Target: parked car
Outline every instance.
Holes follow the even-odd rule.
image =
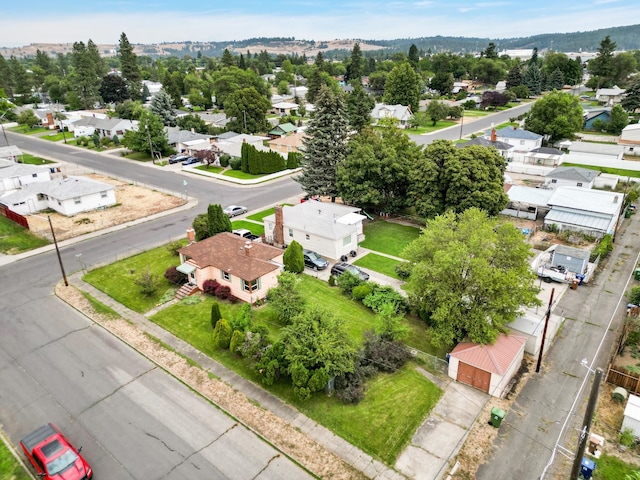
[[[187,155],[178,155],[170,157],[169,158],[169,163],[171,164],[180,163],[188,159],[190,157]]]
[[[50,423],[35,430],[26,436],[20,441],[20,445],[25,455],[36,471],[38,477],[48,480],[87,480],[93,477],[92,469],[80,453],[82,448],[75,448],[54,424]]]
[[[311,268],[316,271],[323,270],[329,266],[329,262],[317,253],[313,251],[304,249],[303,252],[304,262],[305,266]]]
[[[230,205],[223,210],[223,214],[224,213],[230,217],[232,217],[243,214],[248,212],[247,208],[243,206],[234,205]]]
[[[252,232],[246,229],[235,229],[231,232],[234,234],[242,237],[246,239],[257,243],[261,243],[261,237],[252,233]]]
[[[198,158],[191,156],[187,157],[184,161],[181,162],[183,166],[184,165],[189,165],[193,164],[200,163],[200,161]]]
[[[356,266],[345,262],[341,262],[335,264],[331,269],[331,274],[336,277],[339,276],[345,272],[349,272],[354,275],[359,277],[361,280],[366,281],[369,279],[369,275]]]

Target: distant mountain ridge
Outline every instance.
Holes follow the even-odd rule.
[[[494,42],[499,50],[506,50],[536,48],[542,52],[548,49],[561,52],[596,52],[603,38],[608,35],[616,44],[618,50],[640,50],[640,24],[636,25],[613,27],[590,31],[567,33],[550,33],[524,37],[498,39],[475,37],[459,37],[437,36],[388,40],[340,39],[326,41],[302,40],[289,37],[252,38],[238,41],[204,42],[195,42],[189,41],[134,45],[136,54],[155,57],[164,56],[195,56],[199,53],[211,57],[220,57],[226,48],[237,54],[249,52],[253,54],[263,51],[273,54],[316,56],[321,50],[327,58],[342,58],[350,52],[357,41],[365,55],[374,51],[407,52],[413,43],[423,52],[432,52],[477,53],[485,49],[490,42]],[[65,54],[71,51],[72,43],[35,43],[27,46],[11,48],[0,48],[0,54],[7,58],[14,54],[17,58],[34,56],[37,48],[51,55]],[[99,52],[104,56],[115,56],[117,44],[98,44]],[[85,42],[89,39],[77,39]]]

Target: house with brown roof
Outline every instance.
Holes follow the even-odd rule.
[[[225,232],[191,244],[178,250],[181,264],[177,269],[187,275],[190,283],[194,284],[202,291],[205,280],[215,280],[221,285],[225,285],[230,287],[232,295],[244,301],[252,303],[265,298],[269,289],[276,286],[278,282],[277,278],[283,268],[283,256],[284,250],[262,243],[254,243],[242,237]]]

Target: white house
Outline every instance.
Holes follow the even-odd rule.
[[[52,180],[45,182],[31,183],[22,187],[21,189],[0,197],[0,202],[11,210],[24,215],[50,208],[66,216],[72,216],[81,212],[90,211],[111,206],[116,204],[115,187],[112,185],[82,177],[69,176],[69,177]]]
[[[549,200],[553,194],[553,190],[542,188],[537,188],[518,185],[510,185],[505,187],[509,200],[507,207],[500,213],[520,218],[526,218],[531,220],[535,220],[544,216],[549,210],[548,204]]]
[[[596,180],[600,172],[599,171],[578,167],[566,167],[560,166],[548,173],[545,177],[545,184],[551,188],[556,188],[562,186],[569,186],[589,189],[593,188]]]
[[[605,104],[607,106],[612,106],[619,103],[622,99],[625,92],[625,90],[620,88],[616,85],[611,88],[603,88],[596,90],[596,100],[601,103]]]
[[[624,154],[635,155],[640,155],[640,124],[636,123],[637,124],[631,124],[626,126],[622,131],[618,141],[618,145],[621,145],[624,149]]]
[[[205,147],[210,148],[212,136],[190,131],[191,130],[182,130],[178,127],[164,127],[165,131],[167,132],[168,144],[178,152],[187,152],[191,153],[196,150],[200,150]]]
[[[551,209],[544,219],[545,226],[556,225],[559,230],[580,231],[601,239],[605,234],[614,234],[623,205],[624,195],[620,193],[574,187],[558,187],[554,192],[548,202]]]
[[[312,200],[292,206],[276,206],[275,213],[264,218],[265,235],[267,242],[286,246],[294,240],[301,244],[303,248],[315,251],[325,257],[335,260],[353,251],[357,251],[358,243],[364,240],[363,221],[366,217],[360,214],[360,209],[330,202],[320,202]]]
[[[296,111],[299,107],[299,105],[295,103],[287,102],[282,101],[272,105],[272,111],[277,114],[281,116],[290,115],[292,111]]]
[[[42,167],[28,164],[14,163],[0,169],[0,194],[8,193],[21,188],[32,183],[41,182],[46,182],[51,180],[50,169]]]
[[[13,162],[17,161],[17,159],[23,155],[22,151],[18,147],[14,145],[8,145],[6,146],[0,147],[0,159],[7,160]]]
[[[484,138],[491,139],[495,130],[495,140],[507,143],[515,147],[516,150],[524,152],[528,152],[542,146],[543,136],[520,128],[508,126],[498,130],[493,129],[489,131],[485,132]]]
[[[375,126],[381,119],[394,119],[397,121],[400,128],[408,128],[409,122],[413,115],[409,106],[405,106],[398,104],[394,105],[376,104],[371,113],[371,116]]]

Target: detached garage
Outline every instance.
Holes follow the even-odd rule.
[[[517,372],[523,359],[526,341],[525,337],[514,335],[509,336],[501,334],[493,345],[483,345],[467,342],[458,344],[450,353],[448,374],[451,378],[490,394],[495,397],[502,397],[510,382]]]

